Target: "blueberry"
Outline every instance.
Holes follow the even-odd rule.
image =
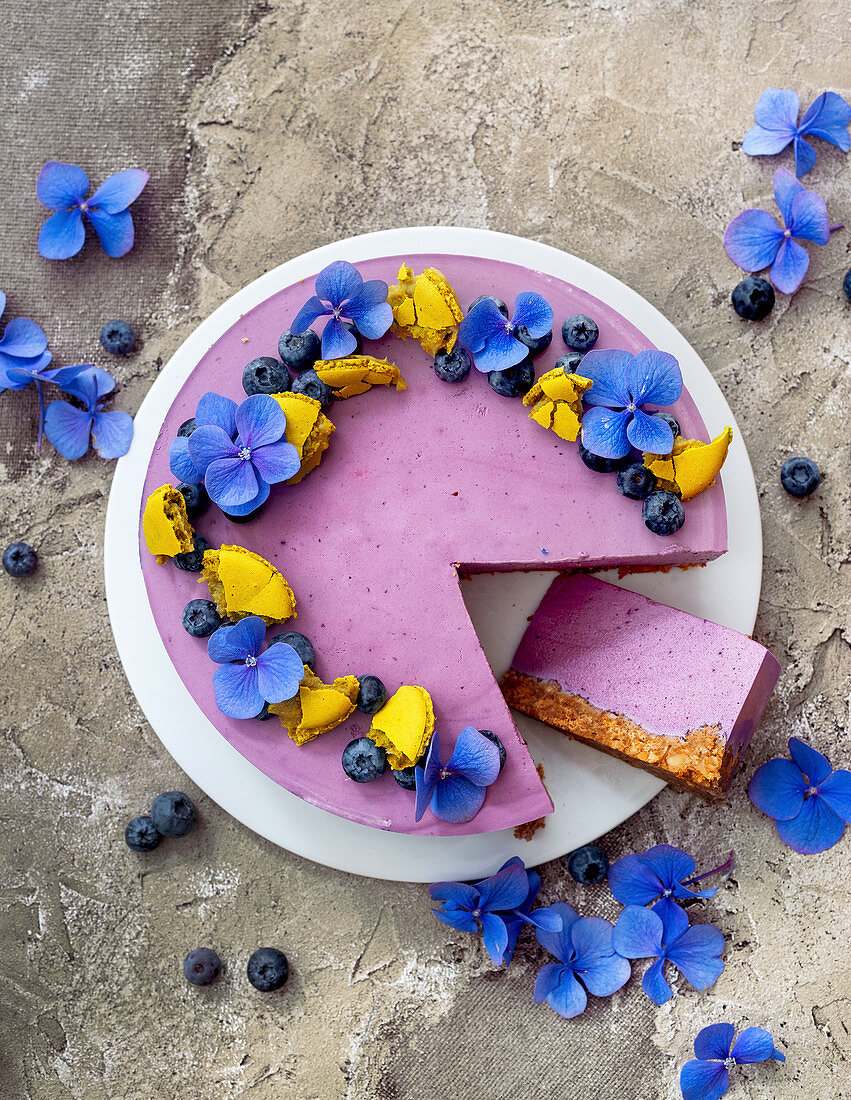
[[[487,377],[490,385],[494,391],[502,396],[511,398],[522,397],[529,391],[534,383],[535,373],[531,358],[527,357],[517,365],[503,370],[496,370],[488,372]]]
[[[642,519],[650,531],[661,536],[668,536],[679,530],[685,521],[685,511],[679,498],[672,493],[665,491],[653,491],[644,501],[642,508]]]
[[[257,720],[266,721],[274,717],[275,717],[269,710],[270,705],[268,701],[264,701],[262,709],[253,717]]]
[[[785,461],[781,469],[780,479],[783,486],[791,495],[800,498],[810,495],[820,484],[821,476],[818,466],[810,459],[803,457],[791,457]]]
[[[192,636],[198,638],[205,638],[212,634],[221,626],[223,621],[218,612],[215,604],[211,601],[203,599],[195,599],[185,605],[182,615],[182,626]]]
[[[196,429],[197,425],[194,417],[192,417],[182,423],[178,429],[177,434],[178,437],[188,437],[192,435]]]
[[[223,510],[224,516],[233,523],[240,524],[245,524],[251,522],[260,516],[264,508],[263,503],[254,510],[244,515],[233,515]]]
[[[412,765],[401,769],[392,769],[392,776],[396,783],[402,788],[409,791],[416,791],[415,769]]]
[[[581,362],[584,357],[584,353],[573,351],[565,355],[557,358],[554,369],[560,368],[567,373],[577,373],[579,367]]]
[[[186,980],[195,986],[207,986],[217,979],[221,972],[222,968],[221,960],[216,952],[209,948],[199,948],[190,952],[185,959],[183,969]]]
[[[3,567],[8,574],[15,577],[21,577],[33,574],[38,567],[38,555],[34,548],[22,541],[18,541],[9,545],[2,555]]]
[[[124,321],[117,320],[108,322],[101,328],[99,336],[100,342],[105,351],[113,355],[124,356],[129,354],[134,350],[136,343],[136,334],[132,326]]]
[[[347,776],[356,782],[363,783],[375,781],[382,776],[387,766],[386,752],[367,737],[361,737],[351,741],[343,751],[341,761],[343,769]]]
[[[576,314],[567,318],[562,325],[562,337],[565,345],[576,351],[584,352],[590,350],[595,344],[599,335],[599,330],[595,320],[583,314]]]
[[[481,301],[489,300],[495,303],[500,313],[508,320],[509,315],[509,311],[505,302],[494,295],[488,294],[484,294],[477,297],[470,305],[467,312],[471,312]]]
[[[247,974],[249,982],[257,989],[262,992],[270,992],[281,988],[287,981],[289,974],[289,965],[285,954],[276,948],[267,947],[257,949],[250,957],[247,966]]]
[[[320,402],[322,409],[327,409],[333,398],[333,390],[321,380],[315,370],[307,369],[297,376],[292,383],[292,392],[304,394]]]
[[[197,818],[195,806],[189,797],[180,791],[170,791],[158,795],[154,800],[151,807],[151,818],[158,831],[165,836],[176,838],[181,837],[190,832],[195,825]]]
[[[739,282],[732,292],[731,299],[734,309],[739,316],[746,320],[757,321],[764,319],[773,309],[775,302],[775,293],[771,284],[759,276],[751,275]]]
[[[597,455],[585,448],[583,444],[579,441],[578,446],[581,459],[586,466],[593,471],[601,473],[609,473],[621,470],[630,464],[631,460],[629,454],[617,459],[605,458]]]
[[[530,335],[526,326],[520,325],[515,328],[513,334],[515,338],[526,346],[529,350],[529,357],[535,358],[544,352],[549,346],[552,340],[552,330],[537,338]]]
[[[308,638],[300,633],[295,631],[278,634],[270,640],[269,645],[280,643],[288,644],[296,651],[303,664],[314,670],[316,657],[314,647]]]
[[[633,463],[617,473],[617,485],[620,492],[626,497],[633,500],[644,500],[655,488],[657,481],[656,476],[641,463]]]
[[[507,756],[506,750],[501,740],[493,731],[481,728],[478,732],[491,741],[498,747],[499,753],[499,767],[501,772],[505,764]]]
[[[286,392],[290,387],[290,377],[284,365],[275,358],[267,356],[260,356],[250,361],[244,368],[242,378],[243,389],[248,396],[259,394],[272,394]]]
[[[194,484],[182,483],[177,486],[177,491],[183,495],[188,518],[193,518],[204,512],[211,502],[203,483]]]
[[[582,884],[593,884],[606,876],[609,866],[609,861],[604,851],[596,845],[586,845],[569,854],[567,862],[567,870],[574,880]]]
[[[201,573],[203,565],[203,558],[205,551],[210,550],[211,546],[207,539],[196,532],[194,536],[194,551],[176,554],[173,559],[174,565],[180,570],[193,573]]]
[[[845,295],[849,302],[851,302],[851,268],[846,273],[843,280],[843,288]]]
[[[311,368],[320,357],[321,353],[321,343],[320,338],[312,329],[302,333],[296,334],[286,331],[282,334],[278,343],[278,353],[280,358],[287,367],[298,372]]]
[[[434,356],[433,367],[436,377],[445,383],[458,383],[464,380],[469,375],[472,364],[471,358],[468,352],[458,344],[451,351],[441,350]]]
[[[145,852],[155,849],[160,843],[162,836],[150,816],[139,816],[129,821],[125,829],[125,842],[132,851]]]
[[[359,690],[356,705],[361,712],[372,715],[376,713],[383,707],[388,695],[385,685],[379,678],[373,675],[358,676]]]
[[[658,411],[652,415],[666,422],[670,427],[675,438],[681,434],[680,424],[675,417],[668,413]]]

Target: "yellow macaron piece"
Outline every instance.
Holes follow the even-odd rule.
[[[574,373],[567,373],[560,367],[543,374],[523,398],[523,405],[531,408],[530,417],[544,427],[553,431],[561,438],[567,441],[576,441],[581,428],[582,408],[582,396],[592,385],[592,381]]]
[[[256,614],[268,625],[297,617],[295,596],[285,579],[276,568],[260,556],[240,546],[223,545],[219,550],[209,550],[204,553],[201,580],[206,582],[220,615],[225,618],[236,620]]]
[[[156,557],[159,564],[179,553],[191,552],[194,547],[194,532],[187,515],[185,501],[181,493],[170,484],[164,484],[152,492],[146,502],[142,518],[142,528],[148,550]]]
[[[727,426],[718,436],[709,443],[677,437],[671,455],[663,456],[646,453],[644,457],[644,465],[657,476],[657,487],[678,493],[684,501],[690,500],[712,486],[726,459],[733,435],[731,427]]]
[[[431,738],[434,728],[434,712],[431,697],[424,688],[413,685],[403,685],[391,696],[373,718],[369,736],[378,746],[385,749],[391,768],[398,769],[415,765],[423,754]]]

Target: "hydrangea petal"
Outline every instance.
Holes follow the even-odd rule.
[[[115,379],[110,373],[102,369],[87,364],[69,378],[59,383],[63,391],[83,401],[89,411],[93,413],[98,402],[115,389]]]
[[[613,952],[608,955],[587,962],[582,972],[582,979],[588,991],[596,996],[604,997],[609,996],[623,987],[631,976],[631,965],[629,961]]]
[[[171,440],[169,447],[169,467],[172,474],[181,482],[189,484],[196,484],[203,481],[203,476],[196,468],[189,453],[187,437],[178,436]]]
[[[466,883],[456,882],[440,882],[431,885],[428,890],[429,895],[432,900],[444,902],[444,908],[473,910],[478,907],[479,893],[475,887]]]
[[[506,947],[502,955],[501,965],[508,967],[513,959],[513,956],[524,922],[521,918],[514,914],[505,914],[502,918],[506,928],[507,936],[507,942]]]
[[[126,254],[132,249],[134,242],[134,228],[132,216],[127,210],[114,214],[109,214],[102,210],[89,208],[86,213],[95,230],[103,250],[109,257],[118,258]]]
[[[683,1067],[680,1074],[680,1086],[683,1100],[718,1100],[727,1093],[729,1086],[729,1072],[723,1063],[690,1060]]]
[[[36,359],[22,359],[6,354],[0,347],[0,388],[22,389],[34,381],[53,381],[53,375],[63,368],[52,371],[44,370],[52,360],[52,353],[46,351]]]
[[[121,409],[94,413],[91,435],[95,450],[103,459],[115,459],[123,456],[129,451],[133,436],[133,418]]]
[[[626,430],[633,414],[626,410],[614,410],[599,405],[586,410],[582,420],[582,443],[591,452],[601,457],[614,459],[622,457],[630,451],[630,444]]]
[[[221,664],[216,669],[213,675],[213,682],[216,704],[223,713],[229,717],[237,719],[247,719],[255,717],[261,710],[264,702],[257,687],[257,669],[242,662]]]
[[[279,643],[270,647],[257,657],[258,689],[263,699],[271,703],[277,703],[293,698],[297,693],[304,674],[304,664],[294,648],[286,644]]]
[[[582,396],[586,404],[606,406],[612,408],[625,408],[630,402],[630,395],[626,380],[633,357],[630,353],[619,349],[592,349],[582,359],[582,376],[592,380],[593,386]]]
[[[516,296],[514,304],[514,310],[511,320],[513,328],[524,326],[532,338],[537,339],[543,336],[552,329],[553,321],[553,309],[544,297],[535,292],[523,291]]]
[[[122,212],[141,194],[149,179],[148,172],[138,169],[126,169],[111,175],[105,180],[88,201],[89,206],[99,206],[106,214],[113,215]]]
[[[797,290],[803,280],[809,265],[809,256],[805,249],[794,240],[786,238],[781,243],[775,259],[770,268],[770,277],[776,288],[783,293],[790,294]]]
[[[662,936],[662,943],[667,946],[680,937],[689,928],[689,921],[685,910],[678,906],[669,908],[658,911],[654,910],[660,918],[663,927]]]
[[[597,996],[609,996],[625,984],[631,973],[630,962],[615,953],[612,944],[612,924],[600,917],[582,918],[572,925],[571,938],[577,955],[573,964],[577,972],[581,973],[583,982],[589,992]]]
[[[89,189],[89,179],[82,168],[69,163],[49,161],[41,169],[36,186],[37,197],[41,203],[49,209],[59,211],[76,205],[82,201]]]
[[[664,924],[660,916],[651,910],[636,906],[627,906],[621,913],[614,927],[612,940],[615,951],[626,959],[654,957],[660,955],[662,950]]]
[[[297,473],[301,465],[301,461],[298,450],[292,445],[283,440],[257,449],[252,452],[252,462],[256,471],[263,480],[270,484],[275,484],[285,480]]]
[[[539,909],[523,912],[523,920],[537,929],[553,932],[558,932],[562,930],[563,926],[562,917],[550,907],[544,907]]]
[[[528,356],[529,352],[527,347],[504,330],[502,330],[489,339],[485,346],[477,352],[473,353],[475,368],[482,373],[487,373],[493,370],[504,370],[516,365],[524,360]]]
[[[548,908],[562,919],[562,928],[556,932],[541,928],[536,928],[536,937],[543,948],[563,962],[569,961],[573,948],[570,932],[573,925],[581,919],[576,911],[566,902],[557,902]]]
[[[639,351],[627,364],[625,376],[633,403],[640,406],[649,402],[659,406],[671,405],[679,399],[683,387],[681,371],[677,360],[672,354],[654,349]]]
[[[639,855],[631,854],[621,858],[610,865],[607,877],[609,886],[614,897],[624,905],[644,906],[660,897],[665,888],[656,872]]]
[[[776,820],[790,820],[796,817],[801,811],[807,786],[802,776],[800,767],[786,758],[775,758],[758,767],[752,778],[748,790],[749,798],[758,809]]]
[[[547,997],[558,985],[564,972],[570,973],[569,968],[560,963],[551,963],[545,965],[539,972],[536,978],[533,996],[534,1003],[539,1004],[545,1001]]]
[[[819,784],[818,794],[834,812],[846,823],[851,823],[851,771],[844,769],[838,769]]]
[[[793,144],[795,163],[795,173],[798,178],[802,177],[812,170],[817,160],[817,154],[813,147],[800,135],[796,135]]]
[[[426,779],[424,769],[416,765],[415,770],[416,798],[415,803],[415,822],[421,820],[430,804],[434,788],[434,782],[429,783]]]
[[[190,456],[197,470],[204,476],[211,462],[226,457],[232,457],[238,455],[238,449],[231,438],[219,427],[215,425],[207,425],[197,428],[188,439],[188,447]]]
[[[5,354],[25,359],[40,357],[47,347],[47,338],[42,329],[33,321],[22,318],[12,319],[7,325],[0,341],[0,351]]]
[[[782,151],[793,139],[795,133],[776,130],[769,130],[757,124],[753,126],[747,131],[742,144],[742,150],[749,156],[765,155],[774,155]]]
[[[679,904],[670,896],[663,896],[649,908],[658,915],[663,922],[663,924],[670,923],[672,915],[670,911],[673,909],[680,909]]]
[[[851,122],[851,105],[841,96],[834,92],[824,92],[814,100],[805,113],[801,121],[800,132],[818,137],[847,152],[851,149],[851,137],[847,128]]]
[[[794,197],[792,204],[790,227],[794,238],[809,240],[819,245],[824,245],[828,243],[830,236],[829,221],[824,200],[812,191],[804,191]]]
[[[338,307],[345,301],[356,296],[363,286],[363,280],[356,267],[348,261],[342,260],[337,260],[328,265],[318,273],[315,279],[315,291],[317,296],[324,301],[330,302],[333,306]]]
[[[494,782],[499,774],[499,750],[493,742],[486,738],[474,727],[468,726],[463,729],[459,735],[451,756],[445,767],[454,774],[458,775],[484,788]],[[511,904],[519,904],[519,901]]]
[[[690,927],[673,943],[666,950],[666,958],[674,964],[692,986],[698,990],[706,989],[714,983],[723,971],[724,962],[720,955],[724,948],[724,936],[714,925],[703,924]]]
[[[488,878],[475,885],[480,894],[478,907],[488,911],[493,911],[513,909],[524,902],[528,893],[528,882],[525,870],[522,866],[512,865],[505,867]]]
[[[444,821],[451,823],[465,823],[471,821],[479,811],[485,799],[486,789],[458,775],[451,775],[436,785],[433,792],[430,805],[435,816]]]
[[[660,844],[652,847],[643,853],[640,858],[643,864],[652,869],[666,888],[670,888],[693,875],[696,868],[695,861],[689,853],[668,844]]]
[[[640,409],[636,409],[627,425],[626,434],[631,445],[639,450],[661,455],[666,455],[671,453],[674,443],[673,433],[669,425],[659,417],[650,416]]]
[[[778,820],[775,824],[780,839],[789,847],[801,854],[817,854],[834,846],[842,836],[845,829],[845,823],[818,793],[805,800],[799,815],[790,820]]]
[[[313,295],[304,303],[291,324],[291,331],[297,334],[307,331],[320,316],[331,314],[332,310],[317,296]]]
[[[74,460],[81,458],[89,450],[91,429],[93,414],[75,407],[62,400],[49,403],[46,408],[44,427],[47,438],[55,448],[65,459]]]
[[[724,247],[730,259],[738,266],[748,272],[761,271],[772,263],[783,240],[783,232],[769,213],[760,209],[750,209],[739,214],[728,225],[724,235]]]
[[[724,1061],[730,1054],[735,1034],[735,1028],[731,1023],[722,1022],[707,1026],[699,1031],[694,1041],[694,1053],[700,1059],[715,1059]]]
[[[790,171],[784,168],[780,168],[775,171],[772,178],[774,195],[784,223],[789,227],[792,219],[792,204],[797,195],[804,193],[804,188]]]
[[[506,320],[495,303],[490,299],[484,299],[473,308],[462,320],[459,326],[457,338],[458,342],[474,356],[484,348],[487,342],[499,333],[508,334]]]
[[[42,256],[49,259],[67,259],[77,254],[83,246],[85,239],[85,230],[80,209],[76,208],[70,210],[62,210],[50,216],[42,226],[39,235],[37,249]]]
[[[775,1048],[773,1038],[767,1030],[756,1027],[747,1027],[738,1037],[732,1049],[732,1055],[738,1064],[749,1064],[763,1062],[772,1058],[775,1053]]]
[[[258,490],[255,496],[242,504],[238,505],[229,505],[221,510],[227,515],[232,516],[245,516],[253,512],[263,504],[268,498],[270,494],[270,487],[263,479],[258,477]]]
[[[248,447],[252,451],[278,441],[284,436],[286,428],[286,416],[282,408],[274,398],[267,394],[258,394],[248,397],[238,406],[235,416],[235,422],[241,445]]]
[[[501,966],[508,944],[508,933],[502,918],[493,912],[483,912],[480,917],[482,928],[484,946],[495,965]]]
[[[424,772],[425,780],[427,784],[432,785],[436,782],[443,767],[439,736],[436,730],[432,736],[426,758]]]
[[[546,996],[546,1003],[564,1018],[569,1019],[581,1014],[587,1006],[587,995],[584,988],[576,978],[570,969],[566,967],[561,967],[558,981],[550,990]]]
[[[237,403],[231,399],[212,392],[207,392],[199,399],[196,409],[195,419],[197,427],[212,425],[221,428],[232,440],[236,434],[236,423],[235,416],[237,408]]]
[[[258,487],[256,473],[251,463],[237,456],[219,458],[210,463],[205,472],[205,487],[212,500],[224,507],[235,505],[242,505],[256,496]]]
[[[797,121],[800,108],[800,101],[797,93],[791,90],[775,89],[768,89],[760,95],[754,110],[755,122],[766,129],[788,134],[791,139],[797,128]]]
[[[474,934],[478,932],[478,927],[475,919],[472,914],[463,910],[447,910],[433,909],[432,911],[437,919],[449,926]]]
[[[387,332],[393,321],[392,309],[387,301],[388,285],[380,280],[369,280],[363,284],[361,291],[345,305],[346,314],[366,339],[378,339]]]
[[[207,644],[208,657],[216,663],[243,662],[249,656],[256,657],[264,640],[266,628],[260,616],[247,616],[232,626],[221,627],[209,637]]]
[[[6,293],[1,290],[0,289],[0,317],[5,310],[7,301]]]
[[[795,764],[814,786],[822,783],[832,773],[832,767],[826,756],[814,749],[799,738],[793,737],[788,739],[788,747],[790,755]]]
[[[336,317],[331,317],[324,327],[321,338],[321,352],[323,360],[330,360],[347,356],[357,348],[357,339],[351,331],[343,326],[343,322]]]
[[[654,1004],[661,1005],[667,1002],[673,995],[673,990],[664,974],[664,958],[658,958],[648,967],[642,978],[642,989]]]

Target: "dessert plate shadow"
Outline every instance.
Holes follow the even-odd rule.
[[[650,574],[600,575],[663,602],[746,633],[753,629],[761,586],[762,542],[757,495],[750,462],[729,406],[703,362],[679,332],[648,302],[606,272],[547,245],[485,230],[442,227],[384,230],[328,245],[288,261],[238,292],[205,320],[180,347],[155,381],[135,418],[135,437],[130,452],[117,463],[107,512],[105,536],[106,591],[112,629],[127,678],[149,722],[171,755],[197,785],[239,821],[279,846],[335,869],[391,880],[423,882],[488,876],[511,855],[519,855],[530,866],[558,857],[602,835],[636,812],[665,785],[655,777],[582,745],[522,715],[514,716],[535,760],[542,764],[555,811],[530,841],[516,840],[511,830],[459,837],[416,836],[372,829],[321,810],[285,790],[253,766],[222,737],[189,695],[163,646],[149,604],[138,554],[138,527],[144,479],[162,422],[183,383],[206,350],[245,312],[280,289],[313,274],[334,259],[358,260],[405,253],[438,253],[477,256],[516,263],[572,282],[613,306],[655,344],[678,356],[685,382],[712,436],[731,423],[735,434],[723,475],[729,534],[729,553],[705,567]],[[553,577],[551,572],[477,575],[461,583],[465,599],[485,651],[497,677],[508,667],[516,641]]]

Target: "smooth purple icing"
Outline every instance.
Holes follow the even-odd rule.
[[[629,717],[651,734],[683,738],[691,730],[718,723],[722,739],[747,743],[779,676],[780,665],[770,652],[747,636],[583,574],[564,574],[555,580],[539,606],[511,663],[516,671],[544,680],[555,681],[567,692],[581,696],[597,708]]]
[[[618,494],[614,478],[586,470],[575,448],[531,421],[519,400],[499,397],[476,370],[463,384],[444,384],[433,376],[430,358],[415,341],[390,336],[367,345],[369,353],[396,361],[409,385],[402,394],[382,387],[331,406],[328,413],[337,428],[320,467],[297,486],[276,486],[260,520],[235,526],[213,509],[197,520],[197,529],[212,542],[244,545],[275,564],[291,584],[298,601],[298,618],[282,629],[302,630],[316,645],[318,672],[325,680],[347,673],[379,675],[393,692],[400,684],[418,684],[432,693],[442,745],[447,753],[465,724],[495,730],[508,749],[508,762],[477,817],[465,826],[444,825],[428,812],[418,825],[413,822],[413,796],[396,785],[389,773],[376,783],[359,785],[344,777],[339,756],[348,741],[367,732],[370,719],[357,713],[344,725],[299,750],[275,722],[227,720],[215,706],[205,643],[189,637],[179,625],[183,605],[207,591],[168,563],[159,567],[140,540],[143,572],[158,629],[179,674],[201,709],[236,749],[282,786],[326,810],[371,826],[403,832],[437,835],[485,832],[519,824],[549,813],[552,806],[500,693],[463,604],[455,562],[468,572],[613,563],[660,564],[710,560],[726,550],[726,512],[720,484],[688,504],[686,525],[673,538],[661,539],[643,528],[639,506]],[[549,298],[557,317],[552,347],[535,363],[540,376],[564,352],[558,330],[563,316],[585,311],[599,320],[601,346],[637,351],[653,345],[612,309],[568,283],[506,263],[438,254],[366,260],[357,266],[364,277],[394,282],[400,264],[441,269],[456,289],[464,307],[480,293],[495,292],[511,304],[520,290],[537,290]],[[240,400],[242,366],[255,355],[276,355],[277,341],[313,288],[310,279],[275,294],[245,315],[204,355],[167,415],[150,463],[142,497],[173,478],[168,469],[168,444],[182,421],[194,414],[198,398],[209,389]],[[709,439],[692,399],[686,392],[674,408],[685,435]]]

